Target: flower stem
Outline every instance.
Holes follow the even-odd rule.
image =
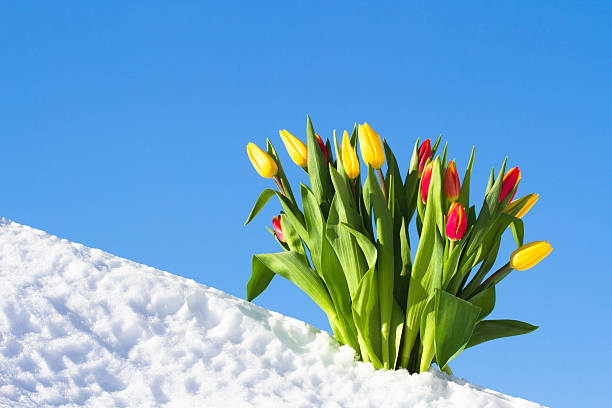
[[[377,170],[380,181],[381,186],[383,194],[386,200],[388,199],[387,194],[386,183],[385,185],[384,177],[380,168]]]
[[[495,285],[509,274],[513,269],[510,265],[510,263],[508,263],[493,274],[486,280],[481,284],[477,291],[478,292],[488,288],[493,285]]]
[[[274,176],[273,178],[280,190],[282,194],[286,197],[288,197],[287,196],[281,182],[277,176]]]
[[[454,247],[455,241],[456,240],[451,240],[449,248],[449,255],[451,254]]]

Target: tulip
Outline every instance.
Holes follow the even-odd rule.
[[[275,177],[278,171],[278,168],[275,161],[265,152],[253,143],[249,143],[247,146],[247,152],[249,157],[252,164],[256,170],[262,177],[267,178],[271,178]]]
[[[426,164],[427,160],[431,158],[431,142],[429,138],[423,142],[419,148],[418,153],[419,161],[418,174],[421,175]]]
[[[536,241],[522,246],[512,253],[510,259],[510,265],[513,269],[520,270],[525,270],[534,266],[547,256],[553,249],[549,243],[545,241]]]
[[[328,158],[328,154],[327,149],[323,141],[320,136],[316,133],[315,134],[316,138],[319,145],[325,157],[325,158],[327,164],[329,162]]]
[[[502,183],[501,194],[500,192],[499,202],[502,202],[518,184],[521,177],[521,173],[518,167],[514,167],[507,172],[506,173],[503,178]],[[510,199],[511,202],[516,193],[516,189]]]
[[[292,160],[299,166],[305,168],[307,167],[307,148],[305,144],[286,130],[280,130],[279,133]]]
[[[278,240],[282,243],[286,243],[286,241],[282,230],[281,221],[281,215],[277,216],[279,217],[273,217],[273,228],[276,236]]]
[[[455,201],[459,198],[460,192],[460,183],[456,168],[454,161],[449,161],[445,174],[444,179],[444,193],[447,199],[451,201]]]
[[[385,157],[382,143],[379,135],[371,128],[369,124],[365,123],[363,125],[359,125],[359,138],[361,154],[366,164],[372,166],[372,168],[377,170],[381,168],[385,160]]]
[[[350,180],[355,180],[359,176],[360,170],[360,166],[359,161],[353,148],[350,143],[349,137],[346,129],[343,134],[343,138],[341,144],[341,158],[344,169],[347,176]]]
[[[454,201],[451,206],[447,215],[446,228],[446,234],[448,238],[452,241],[456,241],[462,239],[465,233],[467,226],[467,221],[465,212],[463,206]]]
[[[431,160],[424,168],[422,177],[421,182],[421,197],[423,204],[427,204],[428,192],[431,180],[433,167],[433,163]]]
[[[509,203],[504,212],[517,218],[522,218],[533,206],[537,202],[539,198],[539,194],[529,194],[529,195],[513,201]],[[523,205],[516,214],[513,214],[518,206]]]

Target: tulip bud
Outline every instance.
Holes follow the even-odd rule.
[[[444,179],[444,193],[446,198],[451,201],[455,201],[459,198],[460,192],[460,183],[456,168],[454,161],[449,161],[445,174]]]
[[[419,161],[418,174],[421,175],[426,164],[427,160],[431,158],[431,142],[429,138],[423,142],[419,148],[418,153]]]
[[[247,146],[247,152],[249,157],[252,164],[256,170],[262,177],[267,178],[271,178],[277,175],[278,169],[275,160],[253,143],[249,143]]]
[[[359,175],[360,171],[360,166],[359,161],[353,148],[350,143],[349,137],[346,129],[343,134],[343,138],[341,144],[341,154],[342,164],[344,168],[346,174],[349,179],[352,180],[356,179]]]
[[[326,162],[329,162],[327,149],[323,141],[320,136],[316,133],[315,134],[316,138],[319,145],[325,157]]]
[[[514,167],[507,172],[504,176],[502,182],[502,186],[500,195],[499,202],[502,202],[508,195],[517,186],[519,182],[521,177],[521,173],[518,167]],[[511,201],[516,193],[516,189],[510,199]]]
[[[286,130],[280,130],[279,133],[292,160],[299,166],[305,168],[307,167],[307,148],[305,144]]]
[[[522,218],[531,208],[537,202],[539,198],[539,194],[528,194],[528,195],[519,199],[513,201],[509,203],[505,210],[506,214],[512,215],[517,218]],[[516,209],[520,206],[520,209],[516,213]]]
[[[545,241],[536,241],[522,246],[512,253],[510,259],[510,265],[513,269],[520,270],[525,270],[534,266],[547,256],[552,250],[551,245]]]
[[[281,221],[281,215],[277,216],[279,217],[273,217],[273,228],[276,236],[278,240],[282,243],[286,243],[286,241],[282,230]]]
[[[446,228],[446,234],[448,238],[452,241],[456,241],[462,239],[465,233],[467,226],[467,221],[465,212],[463,206],[457,202],[453,202],[451,206],[447,215]]]
[[[384,151],[380,137],[366,122],[362,125],[359,125],[359,138],[361,153],[365,163],[369,165],[374,169],[380,169],[385,161]]]
[[[422,177],[421,182],[421,190],[420,190],[422,202],[425,204],[427,203],[428,193],[429,188],[431,180],[433,167],[433,163],[431,160],[424,168]]]

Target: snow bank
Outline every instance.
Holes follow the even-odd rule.
[[[0,406],[85,406],[259,407],[539,407],[534,403],[500,394],[436,372],[413,375],[404,372],[373,371],[372,365],[354,362],[352,349],[338,345],[331,336],[304,323],[264,309],[204,285],[59,238],[0,218]]]

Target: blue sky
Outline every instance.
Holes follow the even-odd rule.
[[[505,155],[524,172],[518,195],[540,192],[540,201],[526,217],[526,240],[549,240],[555,249],[549,258],[529,271],[515,272],[500,285],[494,317],[523,320],[541,326],[534,334],[486,343],[462,353],[451,365],[457,375],[483,386],[555,407],[604,406],[605,370],[612,364],[609,289],[612,285],[609,269],[611,174],[607,160],[610,147],[612,100],[612,5],[608,2],[440,2],[398,3],[257,2],[257,6],[243,2],[160,2],[124,3],[5,2],[0,8],[0,99],[1,175],[0,215],[48,232],[174,273],[244,298],[252,254],[279,250],[265,229],[280,207],[270,204],[250,226],[242,225],[260,190],[272,186],[253,171],[244,149],[249,140],[264,146],[267,137],[275,144],[295,185],[306,179],[291,163],[277,133],[283,127],[303,138],[307,113],[312,117],[316,130],[325,137],[366,120],[391,144],[404,171],[415,139],[443,134],[461,173],[465,168],[472,144],[477,146],[472,195],[481,198],[491,166],[499,166]],[[328,330],[327,320],[312,301],[287,282],[276,278],[256,303]],[[509,233],[500,253],[510,254],[513,242]]]

